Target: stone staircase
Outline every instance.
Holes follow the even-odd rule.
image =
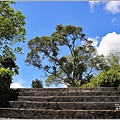
[[[28,119],[120,119],[120,88],[110,87],[105,87],[103,88],[53,88],[29,89],[25,88],[17,89],[11,89],[11,91],[9,99],[9,104],[10,105],[5,108],[0,108],[0,118],[7,118]]]

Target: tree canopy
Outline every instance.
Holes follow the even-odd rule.
[[[14,4],[16,3],[14,2],[4,1],[0,1],[0,60],[1,62],[5,62],[6,59],[9,59],[16,60],[16,55],[14,54],[18,53],[22,54],[22,48],[19,46],[17,46],[17,43],[21,42],[25,42],[25,38],[26,32],[24,25],[25,27],[25,16],[23,16],[23,15],[20,11],[16,11],[9,5]],[[14,71],[18,74],[18,67],[19,66],[15,65],[17,67],[14,67]],[[15,46],[13,45],[16,44]]]
[[[41,80],[35,79],[36,80],[32,80],[32,85],[31,83],[32,88],[43,88],[43,85]]]
[[[112,68],[111,68],[107,71],[103,71],[99,74],[98,75],[98,76],[92,78],[89,83],[83,85],[82,87],[120,87],[120,66],[116,67],[116,69]]]
[[[51,36],[48,36],[36,37],[28,42],[28,46],[30,50],[30,51],[27,56],[26,61],[28,65],[32,65],[44,71],[47,77],[46,82],[46,86],[48,86],[51,84],[59,85],[57,84],[63,83],[70,87],[74,87],[81,86],[86,83],[90,81],[90,80],[95,74],[101,70],[109,68],[108,67],[105,60],[104,56],[100,55],[102,56],[97,55],[96,49],[93,45],[93,41],[87,39],[84,34],[83,31],[82,27],[79,27],[71,25],[64,26],[62,25],[57,25],[56,27],[56,31],[51,34]],[[64,51],[68,51],[66,55],[62,55]]]
[[[111,53],[107,56],[106,57],[106,61],[109,67],[109,69],[102,71],[96,76],[95,76],[91,79],[89,83],[83,85],[82,87],[120,87],[120,56],[116,54],[111,54]]]
[[[16,11],[9,5],[11,4],[15,4],[15,2],[1,1],[0,2],[0,59],[2,59],[7,57],[15,59],[16,57],[15,58],[15,53],[18,52],[22,53],[22,48],[20,47],[14,47],[13,49],[13,45],[19,42],[25,42],[25,38],[26,32],[24,25],[25,25],[25,15],[24,17],[20,11]]]

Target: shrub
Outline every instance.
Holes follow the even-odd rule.
[[[120,87],[120,66],[116,67],[115,69],[113,68],[112,68],[107,71],[104,71],[100,73],[97,77],[93,77],[90,81],[89,83],[83,85],[82,87]]]
[[[41,80],[35,79],[36,80],[32,80],[32,85],[31,83],[32,88],[43,88],[43,85]]]
[[[0,68],[0,107],[4,107],[6,104],[7,98],[9,94],[10,86],[10,85],[12,81],[13,72],[11,70],[4,68]]]

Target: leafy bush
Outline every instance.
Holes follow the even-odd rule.
[[[12,77],[14,73],[10,70],[5,68],[0,68],[0,107],[6,106],[5,105],[7,100],[8,94],[9,96],[10,85],[12,81]]]
[[[93,77],[90,81],[89,83],[83,85],[82,87],[119,87],[120,85],[120,66],[117,66],[119,67],[109,69],[108,71],[104,71],[100,73],[97,77]]]
[[[43,85],[41,80],[35,79],[36,80],[32,80],[32,85],[31,83],[32,88],[43,88]]]

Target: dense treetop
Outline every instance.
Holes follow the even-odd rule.
[[[9,2],[1,1],[0,4],[0,54],[1,58],[8,57],[15,59],[15,55],[13,55],[17,52],[21,52],[20,53],[22,52],[22,48],[20,47],[13,48],[12,46],[17,43],[20,42],[25,42],[25,38],[26,32],[24,25],[25,27],[25,15],[24,17],[20,11],[16,11],[9,5],[11,4],[15,4],[15,2]]]
[[[103,56],[101,55],[102,56],[97,55],[96,50],[96,49],[93,45],[93,41],[89,40],[85,38],[85,34],[83,32],[82,27],[79,27],[71,25],[64,26],[62,25],[57,25],[56,27],[56,31],[51,34],[53,35],[49,36],[36,37],[28,42],[28,46],[30,50],[30,51],[27,56],[26,61],[28,65],[32,65],[42,70],[44,70],[47,77],[46,82],[47,87],[51,84],[59,85],[57,84],[63,83],[67,85],[68,86],[74,87],[79,86],[88,82],[95,73],[103,69],[107,69],[107,66]],[[69,54],[68,52],[64,57],[61,53],[62,50],[69,50]]]

